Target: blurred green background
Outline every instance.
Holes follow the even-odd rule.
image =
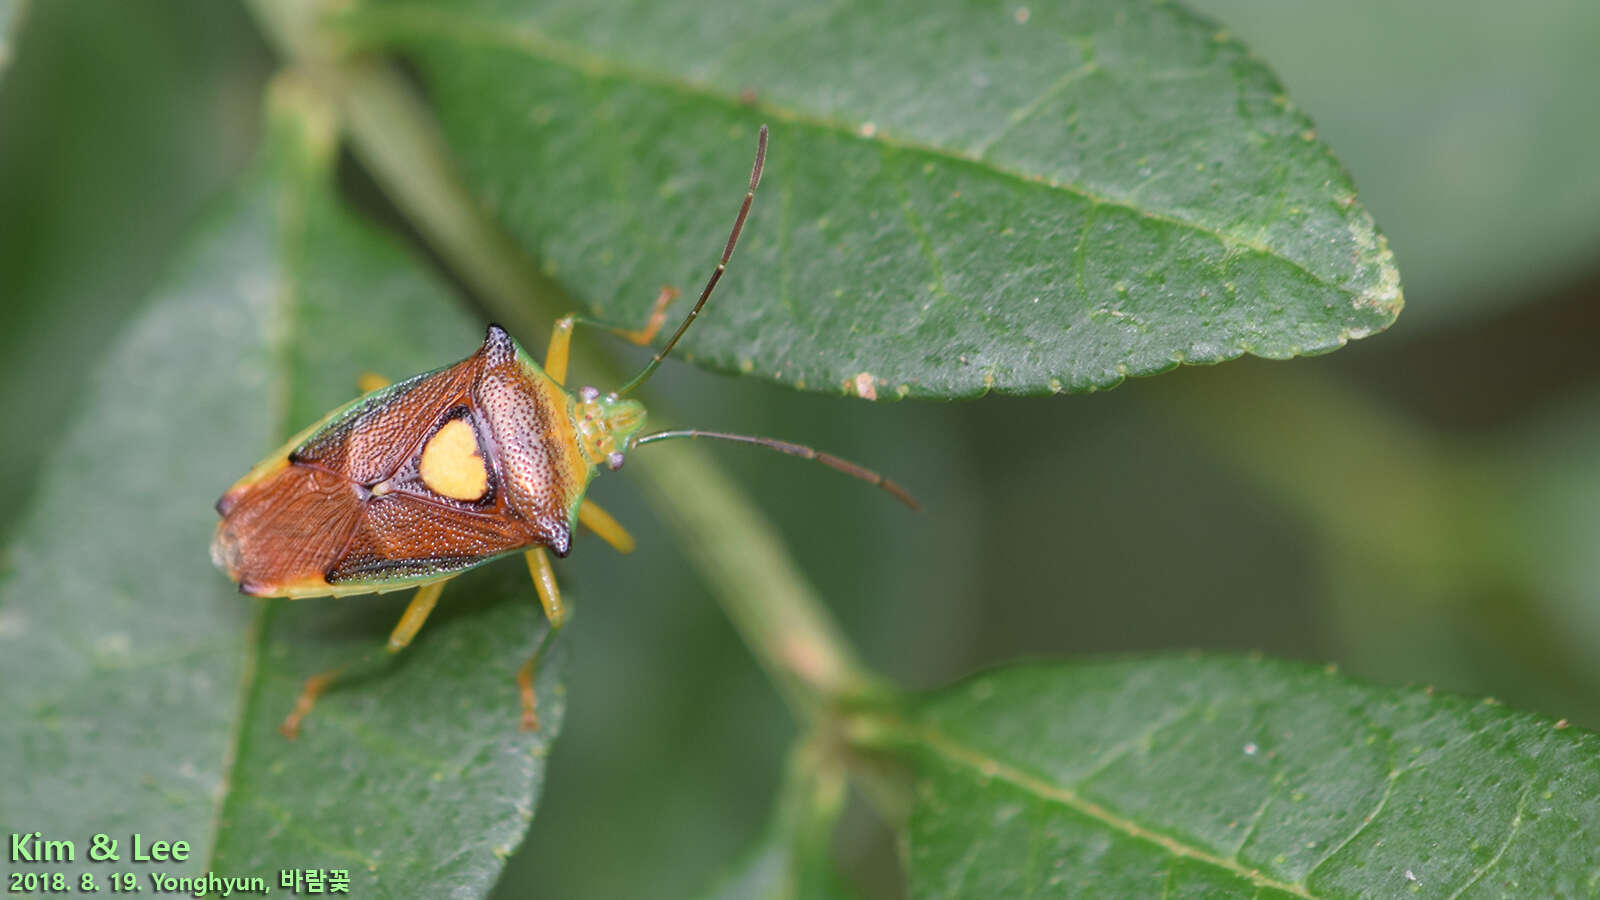
[[[1493,696],[1528,709],[1600,726],[1600,173],[1594,85],[1600,82],[1600,4],[1573,2],[1207,0],[1197,3],[1271,62],[1353,175],[1397,254],[1408,304],[1393,330],[1319,359],[1187,369],[1100,395],[963,404],[877,404],[808,395],[674,365],[652,386],[684,421],[809,441],[891,472],[920,495],[928,511],[913,517],[874,492],[783,459],[726,448],[717,453],[768,510],[870,665],[915,687],[934,686],[996,661],[1028,655],[1111,654],[1183,647],[1259,650],[1274,656],[1333,661],[1358,676]],[[0,6],[0,260],[0,391],[13,431],[0,445],[0,533],[15,522],[95,354],[135,308],[189,221],[251,156],[272,56],[241,8],[218,0],[38,0]],[[624,478],[601,480],[594,495],[636,531],[643,549],[630,559],[583,547],[561,569],[586,599],[571,630],[570,711],[538,817],[499,892],[567,897],[692,896],[762,827],[793,727],[781,702],[672,541]],[[840,848],[871,886],[892,891],[881,834],[863,814],[847,821]],[[383,214],[370,183],[348,162],[345,178],[356,201]]]

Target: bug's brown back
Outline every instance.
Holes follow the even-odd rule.
[[[572,515],[593,471],[572,438],[571,398],[520,352],[508,334],[492,325],[479,351],[459,363],[367,395],[334,414],[257,466],[218,501],[223,516],[212,547],[213,556],[246,593],[261,596],[305,596],[369,592],[445,576],[511,551],[540,544],[564,556],[570,547]]]

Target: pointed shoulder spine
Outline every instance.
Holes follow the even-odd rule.
[[[514,339],[506,330],[497,324],[491,322],[487,327],[483,344],[479,352],[491,366],[505,365],[515,361],[519,352],[519,347]]]

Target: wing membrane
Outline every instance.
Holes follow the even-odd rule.
[[[345,478],[311,467],[286,465],[242,494],[219,526],[212,547],[213,557],[248,593],[266,597],[323,583],[326,570],[339,559],[362,517],[364,505],[357,489]]]

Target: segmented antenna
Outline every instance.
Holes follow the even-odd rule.
[[[768,130],[766,125],[761,125],[759,133],[758,146],[747,190],[719,263],[713,272],[695,304],[666,344],[645,367],[642,371],[617,391],[617,395],[626,395],[649,378],[683,335],[701,311],[722,276],[731,257],[753,202],[754,196],[762,174],[767,147]]]
[[[845,474],[879,487],[915,511],[920,511],[920,504],[900,485],[876,472],[855,463],[807,446],[771,438],[691,429],[658,432],[640,437],[633,442],[634,447],[661,440],[707,438],[761,446],[786,454],[821,463]]]

